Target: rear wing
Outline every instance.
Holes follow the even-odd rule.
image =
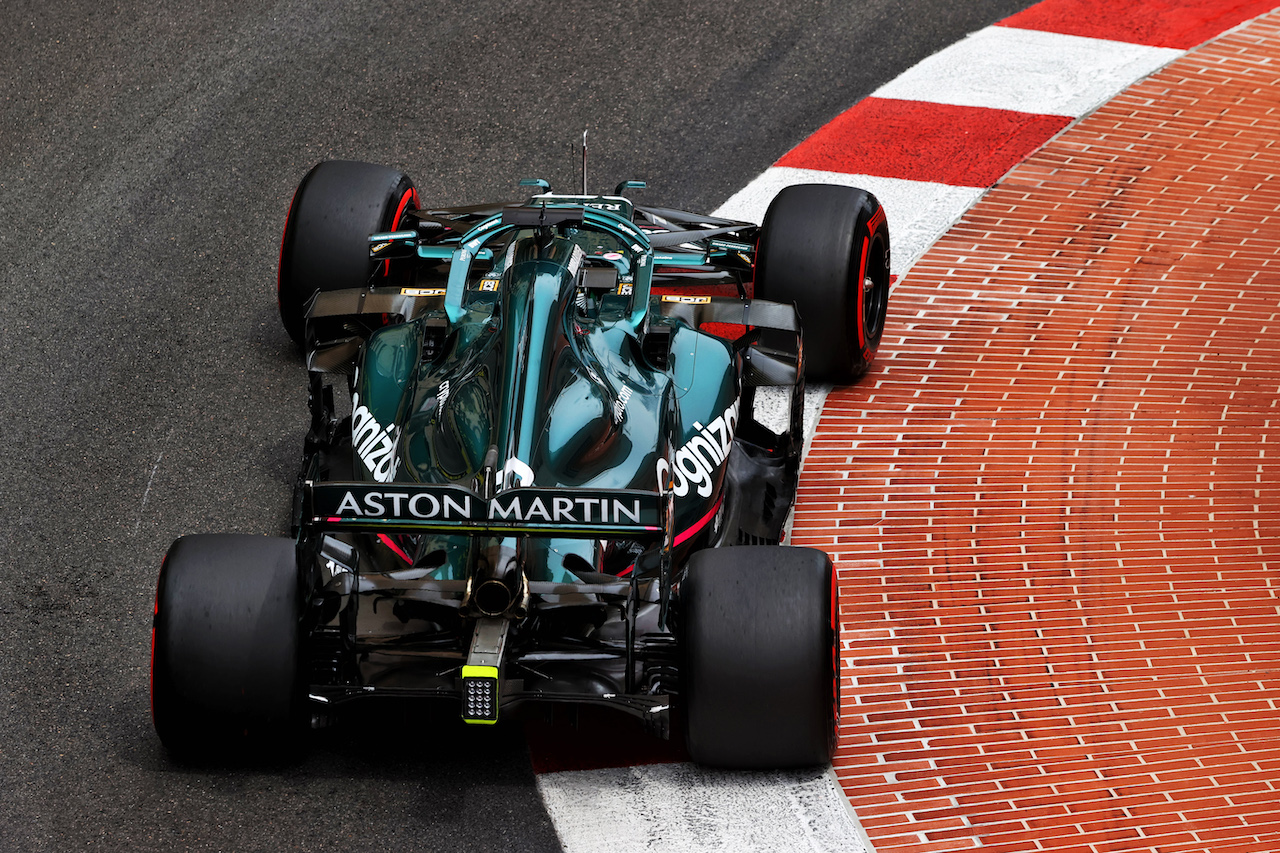
[[[487,499],[461,486],[357,482],[305,482],[303,492],[303,525],[312,529],[503,536],[530,535],[576,538],[662,538],[664,531],[664,501],[658,493],[639,490],[511,488]]]

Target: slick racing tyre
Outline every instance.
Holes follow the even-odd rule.
[[[195,758],[249,751],[277,753],[296,743],[302,731],[303,702],[299,663],[301,598],[294,544],[292,540],[243,535],[192,535],[175,540],[166,555],[159,578],[153,627],[151,716],[161,741],[178,758]]]
[[[784,188],[770,204],[761,228],[755,272],[754,296],[797,306],[803,331],[805,374],[813,382],[850,383],[866,371],[880,343],[887,311],[890,281],[890,248],[888,227],[883,209],[873,195],[858,188],[830,185],[797,185]]]
[[[687,749],[692,759],[701,764],[725,768],[762,769],[810,766],[829,763],[834,746],[838,705],[838,622],[835,617],[832,563],[820,550],[777,546],[741,546],[699,551],[691,559],[680,590],[680,620],[684,659],[681,682],[685,705]]]
[[[371,282],[394,284],[406,269],[389,262],[377,263],[369,258],[369,234],[397,230],[408,212],[417,209],[418,198],[410,177],[392,168],[355,161],[321,161],[301,180],[291,204],[282,239],[278,276],[278,296],[280,315],[288,335],[303,346],[307,304],[315,292],[362,287]]]

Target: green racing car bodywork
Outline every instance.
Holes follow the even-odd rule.
[[[307,174],[294,197],[283,238],[278,296],[284,324],[307,358],[311,418],[295,495],[292,537],[189,536],[174,542],[159,579],[153,659],[153,717],[163,742],[180,755],[210,743],[277,743],[353,703],[391,696],[456,703],[465,723],[490,724],[530,703],[577,703],[615,708],[666,737],[677,703],[691,757],[707,764],[748,767],[795,766],[829,761],[838,713],[838,621],[832,561],[820,551],[781,545],[798,485],[804,376],[844,382],[866,370],[882,332],[889,284],[887,224],[874,196],[845,187],[792,187],[774,202],[763,226],[632,203],[623,193],[644,185],[626,181],[611,195],[538,193],[522,204],[421,209],[411,181],[393,168],[327,161]],[[251,636],[265,622],[279,635],[268,648]]]

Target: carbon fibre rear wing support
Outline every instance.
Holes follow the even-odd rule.
[[[794,306],[762,299],[742,299],[730,297],[666,295],[656,298],[660,300],[661,312],[664,316],[676,317],[695,327],[708,323],[719,323],[761,327],[796,332],[800,330],[800,322]]]
[[[801,322],[794,305],[759,299],[703,296],[663,295],[655,299],[664,316],[680,319],[696,329],[707,323],[743,326],[746,330],[732,343],[742,359],[742,392],[738,436],[745,445],[754,445],[760,449],[754,458],[768,470],[777,470],[785,482],[797,476],[804,438],[804,349]],[[781,431],[763,424],[757,415],[756,389],[769,386],[790,388],[786,428]],[[737,498],[755,491],[757,500],[763,500],[766,493],[760,486],[759,476],[751,476]],[[772,534],[765,539],[776,541]]]
[[[706,324],[740,325],[750,330],[734,343],[743,353],[745,363],[743,381],[748,386],[796,386],[803,376],[803,351],[800,322],[794,306],[761,299],[741,299],[729,297],[665,295],[656,298],[664,316],[680,319],[696,329]],[[765,330],[792,333],[795,341],[794,348],[780,345],[785,336],[763,334]]]
[[[305,351],[309,370],[350,375],[364,343],[375,331],[389,324],[407,321],[427,310],[442,307],[445,288],[391,288],[356,288],[315,293],[307,307]]]

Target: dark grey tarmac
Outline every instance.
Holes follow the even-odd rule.
[[[466,732],[388,711],[320,739],[304,759],[280,766],[191,768],[171,764],[152,731],[148,710],[149,627],[160,557],[175,536],[199,531],[282,533],[305,422],[304,372],[278,322],[273,290],[280,232],[293,187],[322,158],[352,158],[397,165],[414,176],[424,201],[435,206],[520,197],[515,180],[538,175],[567,190],[579,180],[570,146],[588,130],[593,189],[634,177],[650,182],[642,200],[709,211],[823,123],[928,54],[1028,4],[1024,0],[686,3],[494,2],[28,2],[7,0],[0,35],[0,357],[6,379],[0,404],[4,451],[0,482],[0,850],[450,850],[558,850],[559,842],[537,794],[520,730]]]

